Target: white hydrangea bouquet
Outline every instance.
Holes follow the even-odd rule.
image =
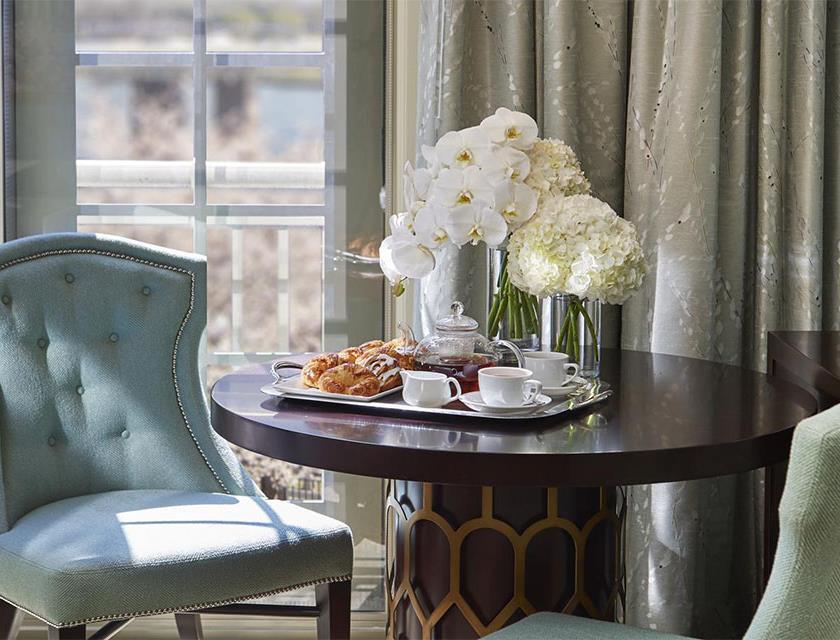
[[[434,146],[421,148],[427,166],[415,169],[407,162],[405,169],[405,212],[390,217],[391,234],[380,245],[380,264],[396,295],[403,293],[405,278],[423,278],[435,268],[435,253],[445,242],[459,245],[484,243],[490,248],[506,245],[508,253],[501,269],[489,315],[489,335],[495,336],[504,317],[512,339],[539,332],[539,299],[562,293],[573,297],[556,342],[556,348],[577,358],[577,320],[582,314],[597,348],[597,335],[581,300],[590,299],[618,305],[640,287],[645,271],[643,254],[633,225],[616,214],[607,204],[588,194],[591,188],[572,149],[559,140],[539,138],[537,123],[526,114],[500,108],[479,125],[444,134]]]

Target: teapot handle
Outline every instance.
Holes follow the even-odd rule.
[[[512,342],[505,340],[495,340],[490,343],[490,347],[504,347],[513,352],[517,360],[517,366],[521,368],[525,368],[525,361],[524,356],[520,348]]]

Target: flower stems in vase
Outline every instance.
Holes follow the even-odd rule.
[[[581,362],[580,346],[581,342],[578,331],[586,331],[590,338],[595,361],[599,361],[599,335],[594,323],[582,300],[578,296],[570,295],[562,324],[555,338],[555,351],[566,353],[576,362]],[[580,322],[581,317],[583,321],[583,327]]]
[[[539,302],[537,298],[520,290],[510,282],[507,269],[507,254],[502,261],[488,318],[488,332],[490,336],[498,336],[502,328],[502,322],[505,321],[507,332],[506,338],[520,340],[532,335],[538,334],[540,326],[539,319]]]

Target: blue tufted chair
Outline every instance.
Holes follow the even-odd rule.
[[[213,608],[230,613],[230,603],[317,584],[320,637],[348,637],[352,538],[347,525],[290,504],[263,498],[223,440],[212,431],[198,370],[198,354],[205,321],[206,264],[203,258],[114,237],[82,234],[55,234],[28,238],[0,245],[0,603],[0,638],[13,638],[23,610],[48,623],[50,638],[84,638],[86,624],[104,622],[110,634],[138,616]],[[200,638],[200,621],[195,613],[176,615],[182,638]]]

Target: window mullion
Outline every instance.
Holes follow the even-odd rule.
[[[206,34],[206,0],[193,0],[194,22],[193,44],[194,48],[193,67],[194,97],[194,136],[193,140],[194,150],[194,196],[195,210],[194,233],[194,251],[207,254],[207,230],[206,226],[207,184],[206,166],[207,144],[207,77]]]

